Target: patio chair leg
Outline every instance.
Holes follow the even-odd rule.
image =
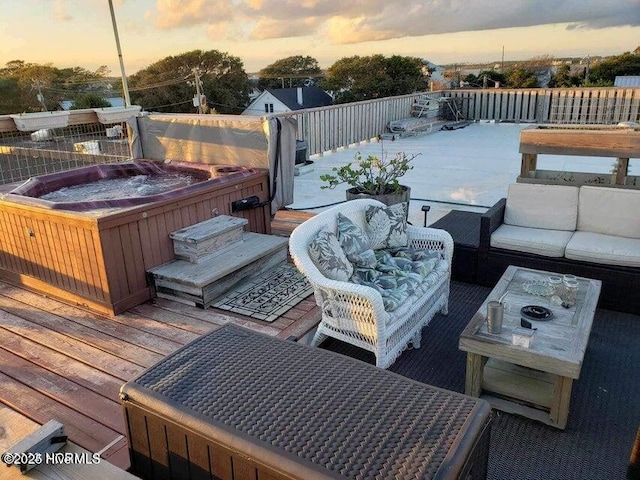
[[[440,311],[443,315],[448,315],[448,300],[449,296],[447,292],[447,295],[443,305]]]
[[[319,332],[320,331],[316,331],[310,344],[312,346],[317,346],[321,344],[328,336]]]
[[[413,348],[415,349],[419,349],[421,345],[421,330],[419,330],[412,338],[410,342]]]

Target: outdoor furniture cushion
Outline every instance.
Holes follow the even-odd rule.
[[[491,234],[490,245],[492,247],[519,251],[541,255],[549,257],[563,257],[565,254],[565,248],[571,237],[574,232],[559,230],[552,230],[537,228],[532,228],[502,224]]]
[[[640,239],[629,238],[620,236],[609,235],[598,233],[578,231],[574,233],[565,250],[565,256],[570,259],[603,264],[636,267],[640,267]]]
[[[578,187],[571,186],[516,183],[509,186],[504,217],[504,223],[508,225],[555,230],[575,231],[578,214]]]
[[[620,188],[583,186],[580,190],[577,230],[616,236],[640,239],[640,191]]]
[[[407,246],[408,239],[407,234],[407,212],[408,204],[405,202],[385,207],[371,206],[367,208],[365,215],[368,230],[367,231],[372,244],[372,248],[376,250],[386,248],[402,247]]]
[[[352,222],[349,218],[341,214],[338,214],[337,221],[337,236],[347,258],[355,266],[367,268],[374,268],[377,262],[375,251],[369,247],[370,242],[369,238],[363,230]]]
[[[348,281],[353,273],[353,267],[347,258],[339,242],[335,233],[323,229],[313,238],[308,247],[308,252],[311,259],[316,266],[327,278],[340,281]]]
[[[368,286],[375,289],[381,294],[385,310],[390,312],[395,310],[406,301],[408,297],[414,293],[424,280],[433,270],[439,258],[439,253],[413,249],[408,247],[403,247],[398,249],[382,250],[376,251],[377,262],[375,268],[368,268],[356,267],[350,281],[357,284]]]

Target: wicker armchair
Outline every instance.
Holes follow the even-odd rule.
[[[291,235],[289,244],[291,256],[297,268],[312,284],[317,305],[321,308],[322,318],[312,341],[312,345],[318,345],[328,336],[338,339],[373,352],[376,357],[376,366],[387,369],[410,343],[416,348],[420,347],[421,331],[439,311],[447,315],[453,248],[452,238],[446,231],[408,225],[409,246],[413,248],[439,251],[440,260],[422,283],[400,307],[390,312],[385,311],[381,294],[372,287],[329,279],[321,273],[309,256],[308,246],[323,226],[335,232],[337,215],[341,212],[363,229],[365,225],[365,210],[369,205],[385,206],[376,200],[363,199],[349,201],[318,214],[298,226]]]

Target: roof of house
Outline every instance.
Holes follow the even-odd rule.
[[[614,87],[640,87],[640,76],[615,76]]]
[[[331,105],[333,101],[331,96],[323,90],[315,86],[309,86],[307,87],[302,87],[302,104],[298,103],[297,88],[272,89],[268,89],[269,94],[270,93],[289,108],[295,110],[318,107]]]

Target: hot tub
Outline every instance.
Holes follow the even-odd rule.
[[[76,304],[103,312],[116,314],[152,298],[154,294],[152,287],[147,284],[146,270],[174,259],[173,245],[168,233],[208,219],[217,214],[231,214],[231,202],[256,195],[262,203],[268,200],[268,175],[266,170],[223,165],[209,165],[179,162],[165,163],[143,160],[122,164],[95,165],[33,178],[0,198],[0,237],[3,247],[0,251],[0,278]],[[70,202],[49,201],[40,197],[58,189],[96,180],[135,175],[155,174],[161,171],[173,173],[179,172],[191,175],[196,180],[188,185],[153,195],[129,196],[104,200],[85,200]],[[267,206],[232,213],[249,220],[248,230],[260,233],[270,233],[270,212]]]

